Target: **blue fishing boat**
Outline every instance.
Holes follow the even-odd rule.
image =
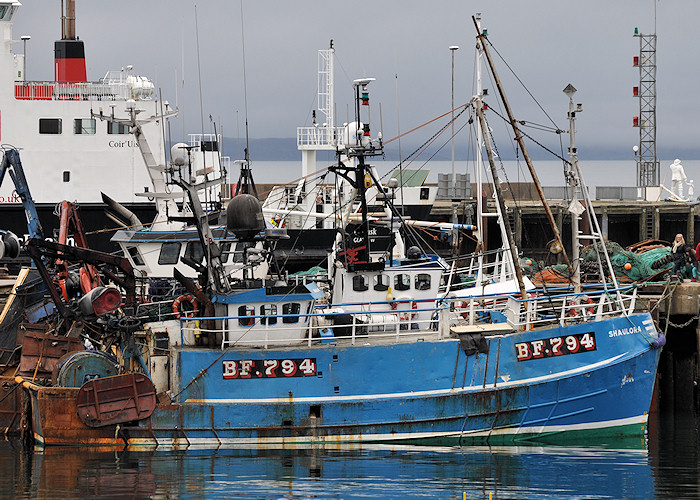
[[[94,387],[99,380],[87,380],[95,397],[89,417],[78,403],[79,387],[45,387],[21,379],[31,397],[33,437],[42,444],[91,444],[197,446],[380,442],[443,443],[556,441],[577,442],[644,435],[663,336],[658,333],[649,312],[635,313],[635,288],[586,291],[587,301],[576,301],[576,295],[439,298],[438,289],[445,264],[412,248],[401,258],[374,259],[369,249],[366,220],[346,231],[331,274],[333,282],[330,304],[321,305],[328,297],[315,283],[291,283],[280,273],[266,280],[254,278],[231,280],[223,272],[219,248],[204,216],[198,218],[199,233],[207,252],[207,272],[201,281],[205,315],[147,322],[132,335],[144,345],[136,356],[152,381],[158,402],[138,419],[133,417],[143,396],[136,391],[125,395],[122,405],[133,409],[121,422],[115,410],[101,424],[94,409],[113,383],[104,375],[104,394]],[[337,171],[353,181],[361,199],[366,176],[372,177],[364,158],[381,152],[381,141],[369,140],[369,126],[360,122],[360,105],[367,95],[368,80],[355,81],[358,120],[348,128]],[[265,232],[260,206],[252,196],[238,195],[227,208],[228,229],[241,241],[255,241]],[[190,196],[195,215],[201,213],[197,196]],[[122,371],[130,365],[123,349]]]
[[[367,109],[371,79],[355,80],[355,121],[345,127],[334,172],[352,184],[360,204],[359,217],[342,226],[329,273],[330,289],[324,290],[317,283],[292,280],[275,263],[270,238],[281,238],[280,230],[266,228],[259,200],[244,193],[233,198],[227,209],[227,237],[247,244],[242,263],[269,262],[270,275],[262,279],[245,273],[235,279],[225,272],[219,236],[212,231],[194,186],[179,178],[175,181],[188,193],[207,265],[200,269],[199,285],[176,272],[176,277],[200,304],[200,314],[146,319],[141,323],[119,320],[120,340],[117,356],[121,374],[112,377],[97,368],[72,386],[50,387],[19,378],[31,399],[31,426],[35,440],[43,445],[96,444],[166,446],[278,445],[330,443],[436,443],[440,444],[553,442],[561,443],[592,442],[644,436],[663,338],[648,312],[636,312],[636,289],[602,281],[599,290],[532,296],[520,281],[520,294],[459,296],[439,292],[446,265],[412,244],[406,252],[396,251],[393,236],[387,249],[371,249],[365,191],[369,184],[381,185],[365,159],[382,153],[382,138],[371,140]],[[478,119],[484,120],[484,106],[478,95],[471,104]],[[400,218],[387,200],[389,216],[399,224]]]

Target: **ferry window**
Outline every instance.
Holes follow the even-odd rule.
[[[410,276],[406,274],[399,274],[395,276],[394,285],[395,290],[400,291],[410,290]]]
[[[298,315],[300,312],[300,303],[287,303],[283,305],[283,315]],[[288,317],[283,317],[283,323],[289,324],[290,323],[296,323],[300,320],[298,316],[292,316]]]
[[[360,274],[353,276],[353,290],[356,291],[364,291],[368,290],[367,280],[365,276],[363,275],[358,275]]]
[[[428,200],[429,198],[429,188],[425,187],[421,187],[420,192],[420,196],[419,194],[420,200]]]
[[[422,273],[416,276],[415,281],[415,290],[429,290],[431,285],[431,275]]]
[[[194,261],[198,263],[202,263],[204,256],[204,252],[200,241],[192,241],[187,244],[186,251],[186,256]]]
[[[94,135],[96,132],[96,119],[74,119],[73,126],[73,133],[80,135]]]
[[[62,134],[62,120],[59,118],[39,118],[39,134]]]
[[[273,325],[277,323],[277,306],[273,304],[269,305],[260,305],[260,315],[264,317],[261,318],[261,324]]]
[[[144,261],[137,247],[128,247],[128,251],[135,265],[140,266],[144,265]]]
[[[4,6],[0,6],[0,19],[3,19],[6,13],[9,8],[10,7]]]
[[[129,128],[126,124],[111,122],[107,122],[107,133],[111,135],[125,135],[129,133]]]
[[[389,289],[390,283],[390,278],[386,275],[380,274],[375,276],[374,277],[374,290],[379,291],[385,291]]]
[[[255,311],[254,307],[245,305],[238,306],[238,311],[239,321],[238,319],[239,326],[252,326],[254,323],[254,317],[247,318],[247,316],[255,316]]]
[[[178,264],[179,258],[181,247],[181,243],[177,242],[162,243],[158,261],[158,264]]]
[[[64,171],[62,176],[63,178],[63,182],[70,182],[70,171]]]

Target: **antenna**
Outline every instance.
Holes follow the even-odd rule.
[[[197,7],[195,4],[195,19],[196,37],[197,59],[198,71],[199,89],[200,109],[201,131],[201,138],[204,139],[204,126],[203,107],[202,86],[201,75],[200,52],[199,41],[198,28],[198,24]],[[206,155],[203,148],[200,147],[202,154],[203,168],[206,168]],[[201,140],[200,143],[201,146]]]
[[[244,100],[245,137],[246,141],[246,146],[244,150],[244,158],[246,162],[249,162],[249,140],[248,119],[247,96],[247,85],[246,70],[245,47],[244,27],[243,12],[243,0],[240,1],[241,21],[241,31],[242,47],[243,69]]]

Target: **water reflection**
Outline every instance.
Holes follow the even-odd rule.
[[[87,498],[158,498],[183,497],[279,499],[325,498],[434,498],[469,499],[494,498],[700,498],[700,459],[697,418],[691,414],[671,414],[651,417],[649,441],[612,442],[608,448],[524,447],[471,447],[463,448],[399,446],[258,448],[254,449],[231,448],[174,450],[162,449],[67,448],[27,449],[15,441],[0,442],[0,495],[18,498],[78,497]]]
[[[699,416],[691,412],[669,412],[658,415],[653,414],[650,419],[648,444],[650,460],[655,485],[654,490],[661,496],[668,498],[700,498],[700,434],[698,430]]]
[[[541,447],[497,447],[441,448],[398,446],[350,447],[332,447],[194,450],[180,451],[175,450],[52,448],[34,452],[23,450],[14,443],[0,443],[0,468],[11,473],[0,480],[0,491],[13,492],[15,497],[35,498],[54,497],[109,497],[156,498],[185,496],[215,498],[231,497],[242,498],[461,498],[464,492],[467,498],[548,498],[649,498],[664,480],[664,466],[653,467],[654,458],[644,449],[596,449]]]

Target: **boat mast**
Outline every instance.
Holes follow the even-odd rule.
[[[483,129],[477,122],[476,133],[477,146],[476,151],[476,166],[477,216],[477,226],[478,230],[477,237],[478,238],[476,251],[478,252],[478,280],[481,281],[484,279],[483,267],[484,253],[486,249],[484,245],[484,237],[486,234],[486,219],[483,212],[482,182],[482,162],[483,162],[481,145],[483,142]],[[482,51],[480,42],[477,42],[476,52],[477,98],[483,97],[482,79]],[[475,17],[477,24],[477,29],[480,30],[481,22],[481,14],[477,13]]]
[[[507,113],[510,124],[514,132],[515,136],[527,165],[551,227],[554,233],[557,247],[561,252],[569,271],[570,276],[574,273],[567,255],[553,215],[545,197],[541,186],[523,140],[523,137],[518,127],[516,119],[513,115],[506,96],[503,89],[486,43],[486,34],[481,31],[474,16],[472,18],[477,31],[477,38],[480,42],[495,81],[500,96]]]
[[[569,109],[568,113],[570,141],[569,151],[570,159],[570,168],[567,174],[569,184],[572,188],[572,202],[569,208],[572,218],[573,255],[575,268],[574,279],[574,286],[577,293],[581,291],[580,272],[579,239],[590,239],[594,244],[602,286],[607,290],[608,284],[605,277],[609,275],[619,300],[621,299],[617,280],[593,206],[579,165],[575,140],[575,114],[582,111],[582,106],[578,103],[574,109],[573,96],[576,90],[570,83],[563,91],[569,98]],[[578,229],[578,218],[582,213],[586,213],[588,225],[591,229],[591,235],[580,235]],[[603,272],[603,264],[600,253],[604,255],[607,272]],[[577,200],[577,187],[581,194],[583,205]]]
[[[575,116],[577,111],[581,111],[581,104],[578,109],[574,107],[573,96],[576,90],[570,83],[563,91],[569,98],[569,107],[568,114],[570,143],[568,151],[570,161],[570,165],[566,173],[567,181],[571,189],[571,203],[568,209],[571,215],[572,245],[572,258],[574,270],[572,277],[572,283],[575,293],[581,293],[581,273],[579,233],[579,217],[585,210],[578,200],[578,191],[580,186],[578,174],[578,167],[577,150],[575,142]]]
[[[502,194],[497,170],[495,165],[493,153],[490,140],[486,139],[484,142],[493,179],[494,187],[501,214],[505,214],[506,209]],[[516,274],[521,295],[523,299],[527,297],[527,293],[525,289],[522,272],[519,261],[517,248],[511,231],[505,231]],[[484,104],[480,97],[476,97],[473,102],[479,120],[480,126],[483,130],[488,129],[484,115],[483,108]],[[505,225],[505,221],[502,216],[503,225]]]

